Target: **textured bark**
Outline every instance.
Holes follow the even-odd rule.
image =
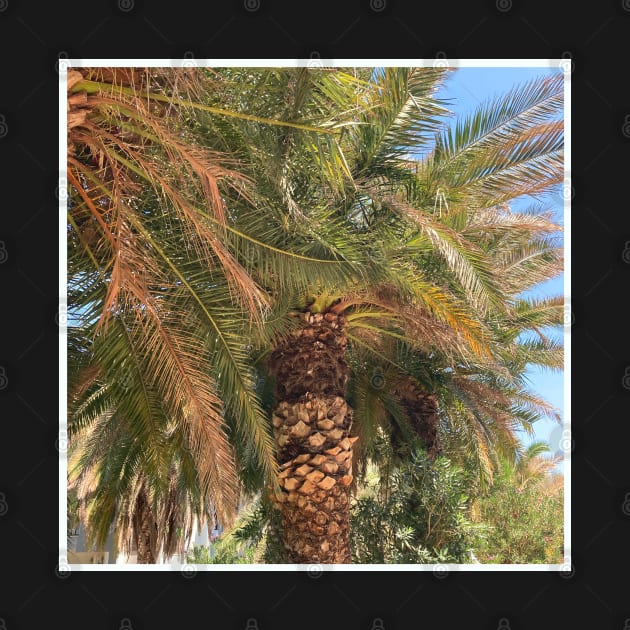
[[[352,446],[356,439],[349,436],[353,413],[345,401],[348,367],[345,360],[346,343],[345,318],[332,313],[320,314],[300,314],[303,325],[278,346],[272,355],[270,365],[276,377],[276,404],[272,417],[280,466],[279,481],[281,491],[277,499],[280,507],[284,542],[290,563],[347,563],[351,561],[349,542],[349,504],[348,487],[352,480]]]
[[[430,457],[434,457],[442,452],[438,433],[439,421],[439,411],[437,397],[433,394],[426,392],[410,381],[397,386],[396,394],[407,413],[413,430],[422,440]]]
[[[149,505],[146,491],[143,487],[138,495],[134,517],[134,529],[138,564],[155,564],[156,560],[156,537],[157,527]]]

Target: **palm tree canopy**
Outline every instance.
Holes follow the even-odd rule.
[[[424,425],[416,416],[425,408],[439,425],[442,447],[473,456],[488,479],[498,455],[519,449],[514,431],[555,410],[527,390],[523,372],[530,362],[556,369],[562,366],[562,348],[544,335],[544,329],[561,322],[562,300],[522,297],[531,287],[563,271],[558,227],[541,206],[515,213],[508,204],[523,195],[540,196],[562,180],[562,78],[539,79],[480,106],[476,112],[450,126],[443,122],[447,106],[437,95],[449,71],[439,68],[346,68],[102,69],[71,71],[68,81],[68,300],[74,329],[69,350],[70,434],[77,442],[85,475],[104,480],[108,469],[121,476],[117,491],[107,497],[110,514],[140,488],[148,488],[157,514],[174,494],[167,483],[170,456],[180,462],[176,476],[199,515],[212,502],[224,523],[235,515],[241,475],[254,471],[259,483],[273,484],[278,471],[265,391],[259,384],[265,356],[296,328],[295,311],[343,313],[347,326],[350,391],[364,456],[379,425],[404,436]],[[99,445],[117,445],[110,458]]]

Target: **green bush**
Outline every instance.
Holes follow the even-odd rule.
[[[475,552],[479,560],[484,563],[507,563],[512,564],[561,563],[563,559],[563,499],[560,483],[554,488],[549,482],[536,483],[523,488],[500,479],[492,488],[488,495],[479,499],[479,519],[491,528]]]
[[[422,450],[416,449],[408,462],[401,465],[384,477],[381,466],[379,478],[375,479],[376,467],[368,477],[366,485],[351,509],[351,540],[353,563],[414,563],[467,563],[473,560],[472,552],[483,530],[483,525],[472,523],[467,516],[470,510],[469,481],[465,472],[446,458],[429,459]]]
[[[194,546],[193,550],[187,554],[186,561],[191,564],[250,564],[254,563],[255,546],[249,544],[237,542],[231,538],[222,541],[220,537],[213,542],[210,547],[200,546]]]

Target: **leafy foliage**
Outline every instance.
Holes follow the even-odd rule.
[[[447,458],[439,457],[432,462],[423,450],[416,447],[408,461],[390,471],[380,463],[380,480],[374,467],[372,480],[368,475],[367,484],[352,507],[351,518],[351,543],[354,563],[465,563],[471,561],[471,553],[483,528],[468,519],[471,497],[471,483],[463,469],[452,464]]]
[[[489,531],[476,551],[479,561],[486,563],[530,564],[541,563],[559,563],[563,562],[564,544],[563,475],[550,473],[559,460],[543,456],[549,450],[547,445],[539,442],[531,445],[515,463],[504,462],[500,474],[487,494],[479,498],[475,508],[476,518],[488,525]]]
[[[186,555],[186,562],[194,564],[252,564],[255,551],[253,547],[245,545],[231,538],[225,538],[220,537],[210,547],[202,546],[194,546],[193,550]]]
[[[480,562],[487,563],[527,564],[542,563],[561,563],[563,559],[563,500],[561,491],[549,492],[539,485],[528,486],[524,489],[500,482],[492,490],[488,496],[480,500],[479,507],[481,520],[489,526],[490,531],[475,552]]]

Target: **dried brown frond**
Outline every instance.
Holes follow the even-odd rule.
[[[90,173],[106,191],[114,208],[124,203],[138,192],[138,175],[152,186],[184,220],[184,231],[200,256],[210,268],[218,263],[223,269],[229,284],[233,300],[246,307],[252,319],[260,325],[269,305],[267,296],[231,252],[220,228],[226,221],[225,186],[242,199],[248,199],[249,180],[237,171],[238,163],[229,156],[181,141],[177,124],[164,111],[164,104],[152,101],[150,91],[167,88],[188,91],[189,96],[196,95],[201,78],[193,79],[195,72],[181,74],[161,70],[135,69],[131,72],[120,72],[116,69],[93,69],[86,72],[86,77],[119,86],[130,86],[137,89],[105,94],[88,94],[89,116],[83,117],[69,132],[70,153],[75,156],[83,147],[91,159],[87,162],[81,160],[83,170],[96,168],[102,174]],[[87,188],[74,174],[70,182],[99,223],[103,233],[112,243],[112,261],[119,253],[115,241],[117,216],[111,216],[109,223],[101,215],[91,194],[95,192],[91,185]],[[115,285],[110,291],[108,308],[116,294]],[[72,87],[83,77],[77,75],[72,77]],[[69,99],[77,99],[79,94],[69,94]],[[146,95],[141,94],[142,89],[150,90]],[[103,324],[108,320],[104,310]],[[203,205],[205,211],[198,210],[198,205]]]

